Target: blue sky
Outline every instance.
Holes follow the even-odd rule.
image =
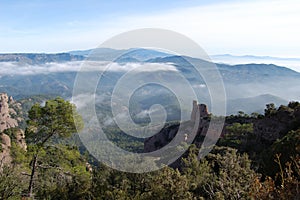
[[[223,1],[215,0],[211,1],[183,0],[164,0],[141,1],[137,0],[119,1],[114,0],[106,1],[93,0],[81,1],[61,1],[57,0],[47,1],[35,0],[31,1],[19,0],[2,0],[0,4],[0,52],[59,52],[80,49],[87,49],[96,47],[104,41],[114,35],[137,28],[163,28],[172,30],[182,33],[194,40],[210,54],[226,54],[244,55],[248,54],[287,57],[300,57],[300,36],[300,4],[298,0],[284,0],[236,1],[231,0]]]
[[[71,24],[77,22],[83,23],[86,22],[87,24],[92,21],[99,21],[100,25],[103,23],[113,23],[113,19],[131,15],[156,14],[174,8],[198,5],[204,5],[209,3],[205,1],[196,4],[196,1],[177,1],[179,0],[165,1],[160,0],[144,1],[135,0],[119,1],[113,0],[107,1],[91,0],[83,1],[79,0],[67,1],[54,0],[50,1],[32,0],[34,1],[15,0],[10,1],[0,1],[0,12],[1,26],[4,31],[6,27],[8,31],[15,31],[15,34],[25,32],[34,32],[33,30],[45,31],[60,28],[65,28]]]

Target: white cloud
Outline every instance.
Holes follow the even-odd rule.
[[[176,67],[169,64],[149,63],[128,63],[121,65],[117,63],[112,63],[109,66],[107,62],[93,62],[91,61],[87,62],[73,61],[75,62],[55,63],[49,63],[38,65],[34,65],[26,64],[15,62],[0,62],[0,76],[9,75],[27,75],[44,74],[64,72],[76,72],[80,70],[97,71],[103,71],[105,70],[115,72],[124,72],[134,70],[137,72],[145,72],[168,71],[177,71]]]
[[[137,72],[147,72],[164,71],[179,71],[174,66],[169,64],[153,63],[127,63],[124,65],[120,65],[116,63],[113,63],[113,64],[109,66],[108,70],[113,71],[129,71],[134,70]]]
[[[180,9],[154,16],[153,15],[141,17],[136,16],[125,18],[124,21],[127,27],[157,27],[171,29],[182,33],[193,39],[205,48],[209,54],[227,53],[240,54],[269,55],[285,57],[286,56],[300,56],[299,52],[300,40],[299,36],[300,32],[300,3],[296,0],[289,0],[285,1],[260,1],[224,3],[220,4]]]
[[[95,96],[90,94],[79,94],[81,95],[74,96],[72,97],[71,102],[75,104],[78,110],[79,109],[84,109],[87,105],[91,104],[94,100]]]
[[[57,72],[78,71],[80,68],[81,62],[77,62],[57,63],[48,63],[40,65],[33,65],[15,62],[0,62],[0,76],[7,75],[28,75],[41,74],[45,74]]]
[[[198,85],[193,85],[193,88],[197,88],[198,89],[202,88],[206,88],[206,85],[204,84],[196,84]]]
[[[140,118],[144,118],[148,117],[152,114],[157,113],[155,112],[159,113],[160,109],[159,107],[153,108],[152,106],[152,108],[144,110],[143,110],[140,112],[136,114],[136,117]]]

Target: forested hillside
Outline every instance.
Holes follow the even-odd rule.
[[[299,191],[300,171],[300,102],[290,102],[287,106],[283,105],[277,108],[272,104],[267,105],[264,114],[254,114],[250,116],[241,112],[239,114],[226,117],[224,131],[218,143],[205,158],[198,160],[199,142],[191,145],[187,153],[180,159],[177,167],[166,166],[161,170],[149,173],[138,174],[121,172],[110,168],[98,162],[80,146],[80,142],[76,141],[76,132],[74,118],[81,129],[83,125],[80,116],[76,114],[74,105],[60,98],[42,97],[36,97],[18,102],[10,98],[5,94],[1,94],[1,115],[6,117],[1,119],[1,142],[0,199],[64,199],[185,199],[300,199]],[[111,129],[111,140],[125,148],[133,144],[129,137],[126,141],[118,136],[118,130]],[[176,122],[166,127],[162,132],[166,134],[176,126]],[[143,144],[140,140],[134,143]],[[208,115],[207,120],[214,116]],[[12,128],[10,123],[15,122]]]

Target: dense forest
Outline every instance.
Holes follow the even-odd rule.
[[[76,133],[76,128],[81,129],[84,125],[80,116],[73,112],[76,108],[73,104],[60,98],[56,98],[47,101],[42,104],[43,98],[35,97],[28,100],[22,100],[9,106],[16,111],[10,116],[13,118],[19,118],[19,126],[1,130],[0,152],[6,152],[9,145],[9,160],[1,159],[0,182],[0,199],[137,199],[176,199],[180,200],[187,199],[300,199],[300,102],[291,102],[286,106],[281,106],[277,108],[272,103],[267,105],[264,114],[255,113],[248,115],[242,112],[226,117],[226,124],[224,133],[212,151],[205,158],[198,160],[199,147],[195,144],[190,146],[187,153],[180,159],[178,167],[165,166],[162,170],[140,174],[122,172],[112,169],[98,162],[82,147]],[[125,148],[140,151],[142,142],[137,140],[133,142],[128,138],[124,138],[117,129],[111,129],[111,140]],[[26,143],[21,142],[20,130],[24,130]],[[7,135],[11,139],[10,143],[3,141]],[[275,128],[279,130],[271,134]],[[263,123],[264,130],[259,125]],[[77,128],[73,121],[76,120]],[[264,135],[265,130],[268,134]]]

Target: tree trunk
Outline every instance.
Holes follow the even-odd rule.
[[[29,185],[28,190],[28,197],[33,198],[33,189],[34,177],[36,168],[37,160],[38,155],[36,155],[38,154],[34,155],[32,163],[32,168],[31,172]]]

